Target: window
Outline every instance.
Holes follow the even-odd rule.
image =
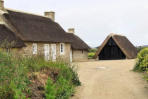
[[[64,43],[60,43],[60,54],[63,55],[64,54],[64,50],[65,44]]]
[[[50,58],[50,54],[49,50],[50,50],[49,44],[44,44],[44,50],[45,60],[47,60],[47,62]]]
[[[33,54],[37,54],[37,44],[35,43],[33,43],[32,48]]]
[[[82,51],[82,55],[84,53],[83,49]]]

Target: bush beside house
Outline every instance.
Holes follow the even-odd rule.
[[[136,47],[138,52],[139,52],[143,49],[148,47],[148,45],[144,45],[146,46],[138,46]]]
[[[0,99],[44,99],[42,98],[49,99],[68,99],[74,92],[74,88],[80,84],[79,78],[78,78],[77,74],[74,69],[70,64],[66,63],[60,61],[54,62],[45,61],[43,57],[38,56],[28,57],[14,56],[11,54],[0,52]]]
[[[146,78],[148,81],[148,48],[145,48],[143,49],[139,52],[137,56],[137,60],[136,64],[134,68],[134,71],[143,72],[144,72],[145,75],[146,73]]]
[[[96,48],[93,48],[89,50],[88,57],[90,59],[94,58],[95,54],[97,50]]]

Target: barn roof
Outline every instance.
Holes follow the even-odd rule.
[[[72,49],[80,50],[84,50],[88,51],[90,48],[83,40],[76,35],[72,33],[67,33],[67,35],[71,43]]]
[[[126,56],[129,60],[130,59],[136,58],[137,54],[137,50],[135,46],[127,39],[127,37],[117,34],[113,34],[113,33],[109,35],[104,41],[98,49],[98,51],[96,53],[95,58],[97,58],[97,57],[100,53],[101,51],[107,43],[110,38],[112,38],[121,50]]]
[[[18,37],[10,30],[3,24],[0,24],[0,46],[2,47],[6,47],[7,45],[7,48],[9,44],[9,47],[17,47],[15,48],[20,47],[26,46],[25,45],[22,40]]]
[[[16,11],[8,9],[7,10],[8,13],[5,13],[4,16],[8,21],[8,22],[12,24],[13,26],[21,36],[21,39],[24,41],[31,41],[35,42],[33,41],[40,42],[69,42],[68,38],[66,38],[66,33],[61,26],[57,23],[53,21],[49,18],[43,16],[35,15],[23,12]]]

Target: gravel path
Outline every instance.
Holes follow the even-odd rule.
[[[74,63],[78,65],[78,72],[80,79],[82,83],[82,86],[78,88],[76,94],[72,99],[148,99],[148,91],[147,82],[141,77],[143,77],[141,74],[131,71],[135,63],[135,60],[118,60],[114,61],[102,61],[92,62],[88,62]]]

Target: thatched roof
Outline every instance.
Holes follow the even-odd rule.
[[[84,50],[88,51],[90,48],[83,40],[76,35],[72,33],[67,33],[67,35],[71,43],[72,49],[79,50]]]
[[[61,26],[57,23],[46,17],[37,15],[30,14],[22,12],[15,11],[11,10],[6,10],[9,12],[4,14],[5,18],[13,25],[13,28],[14,26],[19,34],[20,32],[21,37],[23,38],[20,38],[24,41],[43,42],[69,42],[68,38],[66,38],[66,33]]]
[[[116,34],[110,34],[101,45],[96,53],[95,58],[97,58],[97,57],[100,53],[101,51],[107,43],[110,38],[112,38],[116,43],[124,54],[125,54],[128,59],[131,59],[136,58],[137,54],[137,50],[135,46],[124,36]]]
[[[71,43],[72,47],[72,49],[81,50],[88,50],[89,48],[89,47],[84,41],[74,34],[68,33],[66,33],[62,27],[57,23],[53,21],[49,18],[42,16],[18,11],[7,9],[7,13],[4,13],[3,16],[5,17],[9,24],[8,25],[12,24],[10,26],[14,28],[11,30],[15,29],[14,33],[12,33],[14,36],[17,35],[17,37],[21,38],[19,40],[21,44],[23,42],[21,41],[32,42],[44,42],[55,43],[60,42],[67,43]],[[12,35],[9,33],[7,33],[8,37]]]
[[[4,25],[2,24],[0,24],[0,46],[3,47],[21,47],[25,46],[25,45],[22,40],[18,37],[10,30]]]

